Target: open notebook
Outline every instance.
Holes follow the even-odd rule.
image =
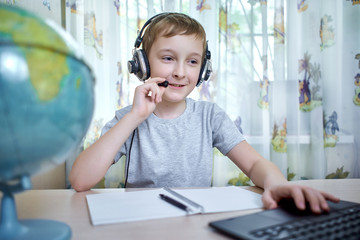
[[[90,194],[86,196],[91,219],[93,225],[97,225],[124,222],[183,216],[195,214],[221,212],[241,210],[257,208],[262,208],[261,195],[238,187],[231,186],[229,187],[217,187],[201,189],[159,189],[147,190],[128,192],[117,192],[94,194]],[[160,194],[164,194],[189,207],[191,211],[187,212],[167,202],[160,198]],[[195,203],[197,204],[189,204],[189,200]],[[179,193],[182,197],[178,197]]]

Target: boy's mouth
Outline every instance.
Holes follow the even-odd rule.
[[[169,84],[170,86],[177,87],[183,87],[185,85],[175,84]]]

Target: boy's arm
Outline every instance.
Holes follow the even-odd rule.
[[[252,148],[246,141],[243,141],[235,146],[227,155],[246,175],[250,177],[254,184],[264,189],[262,200],[265,208],[269,209],[276,208],[279,201],[283,198],[293,198],[297,207],[300,209],[305,209],[305,202],[309,202],[313,212],[318,213],[329,210],[326,200],[330,200],[335,202],[339,201],[339,199],[327,193],[321,192],[309,187],[299,185],[291,184],[286,180],[277,166],[263,157]]]
[[[135,114],[129,112],[114,126],[87,149],[80,153],[73,165],[70,174],[69,179],[72,186],[76,191],[84,191],[88,190],[97,184],[105,175],[110,166],[113,164],[113,160],[120,148],[125,142],[132,132],[137,126],[139,124],[138,119]]]
[[[107,171],[112,164],[114,158],[121,147],[137,126],[142,122],[154,111],[156,104],[160,102],[165,89],[164,87],[159,88],[158,83],[166,80],[162,78],[154,78],[137,87],[135,91],[133,105],[131,111],[122,118],[107,132],[88,148],[79,154],[73,165],[69,178],[72,187],[77,191],[84,191],[88,190],[97,184],[105,175]],[[150,91],[153,93],[149,96]]]

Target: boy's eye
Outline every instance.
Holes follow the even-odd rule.
[[[171,61],[172,59],[173,58],[169,56],[165,56],[161,58],[166,61]]]
[[[189,61],[191,64],[197,64],[199,62],[197,60],[193,59]]]

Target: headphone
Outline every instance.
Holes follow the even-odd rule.
[[[146,21],[139,33],[135,41],[132,60],[128,60],[128,69],[129,73],[134,73],[140,81],[144,81],[150,77],[150,67],[148,59],[144,50],[139,48],[142,42],[143,38],[143,32],[148,25],[157,17],[169,14],[170,13],[161,13],[152,17]],[[200,86],[203,81],[207,81],[210,77],[212,72],[211,59],[211,53],[208,49],[207,41],[206,44],[206,50],[205,54],[196,86]]]

